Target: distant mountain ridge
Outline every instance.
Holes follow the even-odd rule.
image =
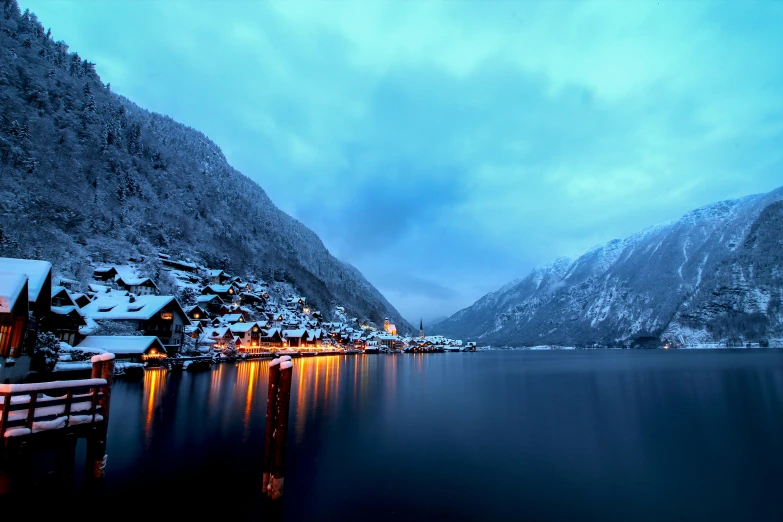
[[[355,268],[333,257],[313,231],[278,209],[258,185],[231,167],[217,145],[203,134],[162,115],[149,112],[113,92],[98,77],[93,64],[70,52],[66,43],[53,41],[32,12],[21,13],[16,0],[0,0],[0,255],[52,260],[58,273],[81,279],[85,274],[88,259],[98,262],[124,262],[131,256],[162,251],[241,275],[252,273],[293,283],[313,304],[327,313],[336,305],[344,305],[349,315],[379,324],[388,316],[403,332],[413,330],[394,308]]]
[[[674,221],[652,227],[622,240],[614,240],[592,249],[574,261],[563,259],[536,268],[526,277],[485,296],[432,328],[435,332],[497,345],[526,346],[546,344],[561,345],[629,345],[667,340],[685,345],[720,343],[732,345],[765,342],[783,337],[783,280],[783,187],[769,193],[716,203],[695,210]]]

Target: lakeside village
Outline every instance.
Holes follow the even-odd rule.
[[[276,281],[268,282],[253,277],[243,278],[185,260],[178,260],[159,252],[153,259],[160,279],[165,279],[171,295],[163,295],[151,274],[144,273],[145,259],[135,259],[124,265],[93,264],[92,280],[81,282],[62,277],[53,281],[51,262],[40,260],[0,258],[0,384],[70,378],[90,371],[90,358],[96,354],[113,353],[117,361],[115,372],[119,375],[143,375],[144,367],[164,365],[191,370],[202,369],[215,362],[288,355],[294,357],[346,354],[383,354],[460,351],[475,351],[475,344],[438,336],[425,336],[421,323],[418,337],[399,336],[395,325],[385,320],[382,328],[347,317],[344,307],[336,306],[332,312],[332,321],[324,321],[321,312],[311,309],[305,297],[298,295],[290,284]]]

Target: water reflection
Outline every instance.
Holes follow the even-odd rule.
[[[145,372],[144,379],[144,397],[143,402],[146,406],[145,412],[144,431],[146,446],[148,448],[151,441],[153,422],[156,406],[165,392],[166,384],[167,370],[160,368],[150,368]]]
[[[286,520],[362,520],[397,519],[516,520],[523,512],[525,520],[783,520],[777,495],[783,483],[778,471],[783,465],[783,353],[770,351],[754,353],[501,353],[338,356],[295,360],[286,487]],[[230,469],[232,500],[225,513],[244,512],[257,502],[263,451],[268,368],[266,360],[220,365],[205,373],[149,371],[142,382],[118,382],[113,393],[108,491],[124,497],[154,488],[167,491],[179,487],[191,492],[221,483]],[[383,484],[405,484],[390,496]],[[464,488],[469,476],[471,495],[453,495]]]
[[[261,365],[259,361],[253,361],[240,365],[239,370],[240,374],[246,374],[245,381],[246,381],[245,408],[243,421],[244,425],[243,441],[247,441],[250,433],[250,421],[255,389],[260,378],[259,372]]]

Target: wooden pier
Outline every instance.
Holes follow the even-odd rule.
[[[113,354],[102,354],[92,358],[92,373],[90,379],[23,384],[0,384],[0,494],[12,493],[20,490],[30,471],[29,460],[34,453],[55,450],[54,472],[58,479],[68,484],[72,481],[77,439],[82,438],[87,440],[85,480],[93,482],[102,480],[106,459],[106,443],[110,409],[111,389],[115,362]]]

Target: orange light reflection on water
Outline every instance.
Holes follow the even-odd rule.
[[[154,414],[157,403],[165,388],[167,370],[160,368],[149,368],[145,370],[144,381],[144,404],[146,404],[144,431],[146,443],[148,447],[151,439]]]
[[[245,404],[244,418],[243,421],[244,432],[243,440],[247,442],[250,432],[250,420],[254,393],[256,386],[256,382],[259,377],[259,373],[260,365],[258,361],[252,361],[242,365],[247,375],[247,380]]]

